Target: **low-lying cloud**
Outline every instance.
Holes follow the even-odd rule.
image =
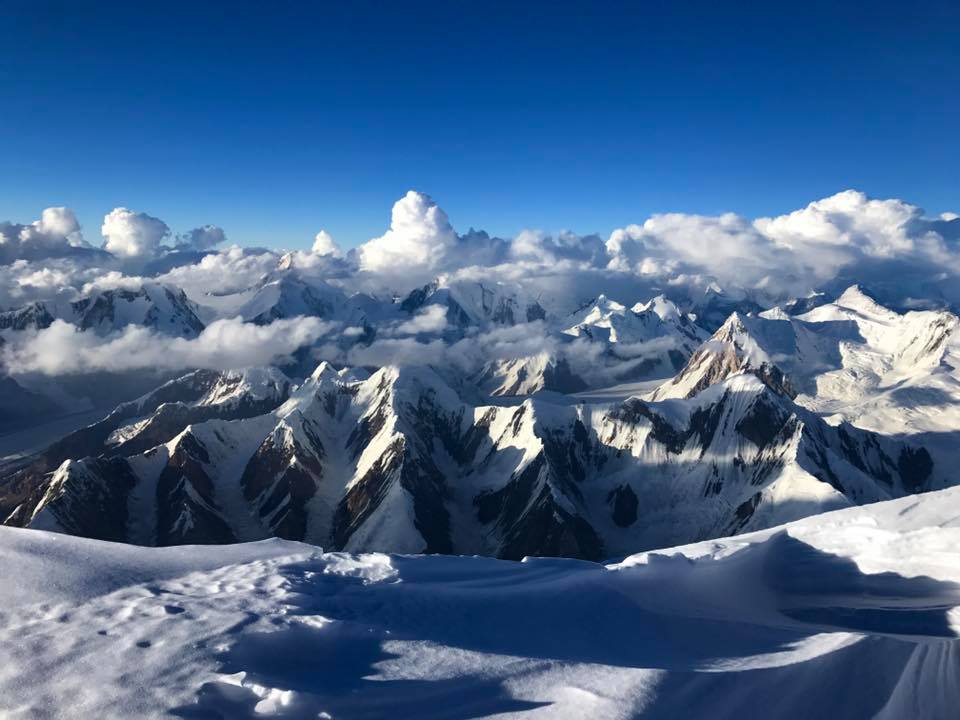
[[[217,320],[209,325],[194,339],[165,336],[144,326],[130,325],[119,332],[105,337],[82,331],[77,326],[57,319],[47,329],[10,334],[0,350],[3,365],[11,375],[37,373],[50,376],[88,373],[100,371],[117,372],[145,369],[173,370],[199,368],[222,370],[266,365],[284,358],[303,346],[310,345],[337,327],[312,316],[278,320],[266,326],[245,323],[239,318]]]

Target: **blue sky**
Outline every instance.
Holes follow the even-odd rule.
[[[656,212],[778,214],[850,186],[879,197],[902,197],[934,213],[960,209],[960,5],[954,2],[870,3],[653,3],[361,2],[339,3],[89,3],[6,0],[0,80],[5,106],[0,114],[0,219],[31,221],[47,205],[68,205],[77,211],[89,240],[98,241],[102,215],[118,204],[157,215],[178,231],[204,223],[221,224],[233,242],[305,248],[321,226],[347,247],[384,232],[392,203],[410,188],[432,194],[461,232],[472,226],[511,236],[523,227],[603,233]]]

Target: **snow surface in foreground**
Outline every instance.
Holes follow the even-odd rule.
[[[760,533],[637,555],[608,566],[572,560],[532,559],[521,563],[466,557],[325,554],[310,546],[276,540],[233,546],[138,548],[28,530],[0,527],[0,717],[365,718],[458,718],[490,716],[535,718],[726,717],[933,718],[951,716],[960,704],[960,492],[959,488],[814,517]]]

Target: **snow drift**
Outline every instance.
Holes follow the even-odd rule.
[[[377,718],[558,717],[650,718],[689,717],[865,718],[949,717],[960,702],[960,613],[960,490],[954,489],[826,514],[759,533],[635,555],[610,565],[560,559],[530,559],[520,563],[483,558],[327,553],[310,546],[279,540],[222,547],[139,548],[14,528],[0,528],[0,563],[16,581],[0,589],[0,643],[6,659],[0,667],[0,715],[59,717]]]

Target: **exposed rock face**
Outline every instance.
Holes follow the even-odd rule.
[[[13,330],[42,329],[49,327],[55,319],[44,303],[36,302],[20,308],[0,313],[0,330]]]
[[[497,283],[461,281],[450,283],[445,278],[436,280],[412,291],[399,305],[404,312],[412,313],[428,305],[439,305],[446,308],[446,318],[449,325],[455,328],[466,328],[470,326],[481,326],[488,323],[495,325],[510,325],[547,319],[547,313],[536,299],[528,296],[519,288]]]
[[[67,460],[95,456],[130,456],[147,451],[176,437],[189,425],[217,418],[236,419],[259,416],[275,408],[289,396],[290,382],[279,370],[253,370],[221,372],[198,370],[165,384],[139,399],[119,406],[102,420],[67,435],[36,455],[4,469],[0,479],[0,515],[8,516],[26,500],[29,493]]]
[[[0,330],[39,330],[49,327],[57,318],[75,325],[80,329],[103,333],[113,332],[131,324],[149,327],[167,335],[191,338],[196,337],[205,327],[197,314],[197,307],[187,297],[182,289],[173,286],[154,283],[144,283],[138,290],[130,290],[121,288],[97,291],[72,302],[36,302],[21,308],[0,313]]]
[[[768,325],[774,325],[775,321],[759,318],[747,318],[734,313],[704,344],[695,351],[679,373],[655,391],[653,397],[658,400],[670,398],[691,398],[710,386],[742,372],[750,372],[774,391],[792,399],[796,397],[797,393],[786,374],[772,360],[776,353],[766,347],[763,336],[758,340],[758,327],[766,330]]]
[[[613,407],[564,406],[528,399],[519,405],[479,407],[466,404],[430,369],[382,369],[361,382],[324,364],[292,394],[281,376],[193,373],[55,445],[30,465],[0,480],[1,509],[8,523],[147,544],[211,543],[279,536],[337,549],[480,554],[519,559],[526,555],[559,555],[593,559],[760,528],[836,507],[891,497],[928,488],[937,469],[926,451],[843,425],[829,426],[749,371],[730,376],[688,400],[655,402],[634,398]]]
[[[587,383],[572,370],[567,360],[545,353],[541,353],[533,356],[489,362],[472,381],[492,396],[527,396],[543,390],[565,393],[575,393],[587,389]]]

